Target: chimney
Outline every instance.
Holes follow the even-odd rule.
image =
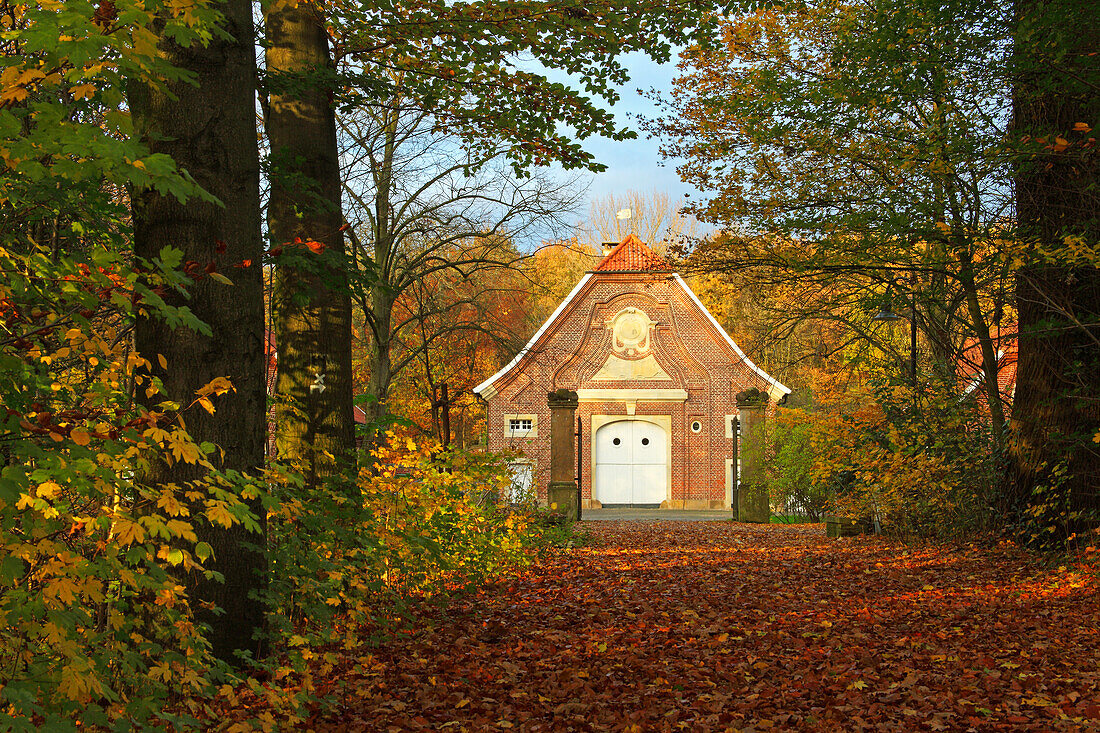
[[[620,243],[616,242],[604,242],[602,245],[602,251],[604,256],[606,256]]]

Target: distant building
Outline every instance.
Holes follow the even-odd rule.
[[[579,401],[582,507],[628,505],[683,509],[729,508],[733,494],[732,469],[737,394],[752,388],[766,392],[773,403],[791,391],[750,361],[671,266],[632,234],[609,250],[593,270],[586,274],[511,363],[473,389],[486,401],[489,449],[520,448],[526,458],[514,467],[518,478],[545,504],[549,466],[549,423],[548,392],[564,388],[578,391]]]
[[[1017,372],[1018,350],[1017,328],[1014,324],[1000,329],[992,329],[990,333],[996,355],[998,388],[1003,405],[1011,405],[1015,391]],[[979,404],[988,409],[985,383],[985,373],[980,344],[977,338],[969,338],[964,343],[959,357],[957,370],[960,389],[964,397],[973,395]]]

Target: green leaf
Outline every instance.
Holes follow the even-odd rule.
[[[213,556],[213,549],[206,541],[199,541],[194,547],[194,552],[200,561],[204,561]]]

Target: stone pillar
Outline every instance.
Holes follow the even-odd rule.
[[[561,513],[568,520],[572,521],[579,518],[579,499],[575,477],[576,460],[575,451],[575,413],[579,403],[577,394],[574,390],[560,389],[548,394],[548,403],[551,410],[551,472],[548,493],[548,502],[551,510]]]
[[[770,503],[766,483],[764,465],[766,444],[765,437],[765,413],[769,400],[767,393],[755,388],[739,393],[736,397],[740,423],[740,437],[739,455],[741,463],[741,473],[739,489],[736,494],[738,504],[735,516],[740,522],[768,523],[770,519]]]

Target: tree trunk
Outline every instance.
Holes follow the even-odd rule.
[[[1003,450],[1005,435],[1005,422],[1004,405],[999,384],[1000,364],[981,305],[971,263],[967,260],[962,261],[959,283],[965,294],[967,307],[972,329],[978,340],[982,358],[982,370],[983,387],[990,411],[990,419],[991,435],[995,452],[999,458]]]
[[[165,396],[187,406],[195,399],[195,392],[216,377],[229,377],[235,390],[216,400],[213,415],[198,407],[186,412],[187,430],[196,441],[211,441],[225,452],[211,456],[218,469],[254,472],[263,466],[266,425],[263,334],[262,242],[255,112],[256,71],[251,6],[243,0],[229,0],[220,7],[233,40],[215,39],[206,47],[183,48],[162,38],[159,51],[172,65],[194,72],[198,85],[171,83],[168,92],[133,83],[128,96],[136,131],[154,153],[167,153],[225,206],[193,200],[184,203],[149,189],[133,192],[134,249],[137,257],[154,258],[168,245],[183,251],[184,260],[214,264],[233,281],[232,287],[200,275],[186,298],[172,293],[167,299],[174,305],[186,305],[212,329],[209,337],[184,328],[172,329],[158,319],[138,316],[135,332],[136,351],[153,363],[152,371],[163,380]],[[216,656],[232,662],[234,650],[263,651],[253,636],[265,621],[263,603],[251,597],[266,586],[265,554],[247,549],[245,543],[262,544],[263,540],[238,526],[228,529],[195,524],[196,534],[214,548],[215,557],[208,567],[224,575],[224,584],[191,573],[184,580],[199,619],[211,626],[210,640]],[[170,465],[155,462],[146,478],[154,484],[182,483],[202,476],[201,468],[180,462]],[[213,602],[225,612],[221,616],[197,608],[197,601]],[[257,502],[252,507],[263,527],[264,515]],[[158,355],[165,357],[167,369],[160,369]]]
[[[388,393],[393,379],[392,348],[392,310],[394,305],[392,292],[383,286],[372,288],[371,299],[375,330],[370,358],[370,375],[367,392],[375,398],[368,404],[368,421],[375,424],[388,413]],[[372,440],[368,444],[375,445],[378,441]]]
[[[268,45],[266,56],[270,93],[266,110],[266,129],[272,152],[272,188],[269,209],[269,230],[273,243],[284,250],[279,259],[272,301],[278,356],[277,394],[289,406],[279,409],[276,420],[278,457],[297,465],[311,487],[338,472],[339,459],[354,452],[354,433],[351,352],[351,297],[348,287],[337,141],[330,75],[333,69],[323,17],[315,5],[278,3],[265,14]]]
[[[1016,294],[1019,317],[1019,355],[1017,385],[1012,415],[1013,441],[1005,489],[1005,507],[1021,516],[1026,509],[1052,508],[1040,517],[1042,533],[1056,528],[1063,538],[1095,523],[1100,502],[1100,447],[1091,440],[1100,428],[1100,278],[1095,260],[1048,262],[1038,255],[1016,275]],[[1080,237],[1095,250],[1100,233],[1097,217],[1100,210],[1100,155],[1079,122],[1091,127],[1100,120],[1100,56],[1100,5],[1066,0],[1017,0],[1017,59],[1021,66],[1014,91],[1015,136],[1024,147],[1015,174],[1018,218],[1022,239],[1036,248],[1062,250],[1067,237]]]

